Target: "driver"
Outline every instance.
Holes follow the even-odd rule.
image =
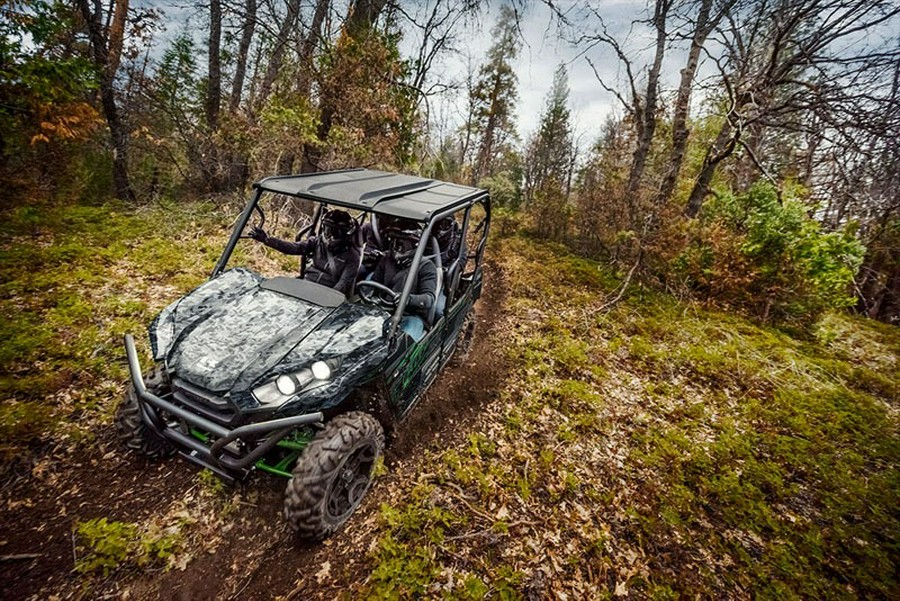
[[[382,230],[386,247],[384,255],[372,275],[372,279],[386,286],[398,294],[402,292],[419,240],[421,232],[419,225],[415,221],[397,218],[386,222]],[[433,261],[424,258],[419,265],[418,273],[405,308],[406,313],[400,323],[400,327],[417,342],[424,336],[425,321],[436,298],[437,271]]]
[[[295,242],[286,241],[269,235],[262,229],[254,226],[249,233],[250,237],[268,246],[286,254],[312,256],[312,263],[307,266],[303,278],[335,289],[348,296],[352,293],[360,262],[360,253],[355,243],[354,236],[358,225],[347,211],[335,209],[326,212],[323,216],[319,236],[309,236],[306,240]]]

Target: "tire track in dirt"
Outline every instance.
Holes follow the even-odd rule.
[[[168,506],[194,484],[193,474],[170,462],[157,464],[138,459],[121,450],[111,427],[101,433],[99,444],[90,448],[49,450],[23,473],[13,475],[3,484],[2,497],[3,510],[0,516],[0,553],[4,557],[20,555],[35,555],[31,558],[0,561],[0,598],[7,600],[47,597],[40,591],[51,591],[62,594],[73,588],[76,580],[73,529],[78,522],[104,516],[110,521],[139,522]]]

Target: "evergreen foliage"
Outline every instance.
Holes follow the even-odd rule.
[[[409,77],[409,65],[401,58],[398,47],[400,35],[373,31],[358,40],[344,35],[324,55],[322,66],[323,75],[322,92],[333,99],[333,120],[327,139],[320,141],[324,148],[321,168],[344,168],[362,165],[369,165],[385,168],[410,167],[414,160],[418,122],[413,91],[401,84]]]
[[[502,161],[505,154],[509,153],[518,138],[515,122],[515,107],[518,96],[518,78],[512,66],[519,52],[521,44],[518,31],[516,12],[508,5],[502,5],[498,20],[491,33],[494,42],[488,51],[485,62],[480,68],[477,79],[470,93],[471,110],[467,127],[476,140],[475,148],[476,154],[472,165],[471,182],[475,184],[485,177],[493,177],[497,171],[503,170]]]
[[[61,1],[28,0],[3,5],[0,21],[0,149],[0,165],[14,172],[20,169],[31,169],[45,161],[51,163],[41,167],[47,170],[61,167],[49,165],[63,158],[62,150],[78,145],[91,137],[101,123],[100,114],[90,102],[90,96],[97,86],[96,75],[91,64],[83,55],[74,35],[76,18],[71,6]]]
[[[525,199],[539,235],[552,239],[564,239],[573,211],[569,199],[571,171],[574,161],[573,134],[570,120],[568,76],[564,66],[560,65],[555,72],[552,86],[545,103],[538,129],[530,141],[525,156]]]

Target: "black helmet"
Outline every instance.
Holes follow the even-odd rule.
[[[402,229],[405,221],[406,222],[410,221],[389,215],[373,215],[376,226],[381,236],[386,236],[387,232],[393,229]]]
[[[345,211],[336,209],[325,212],[322,220],[321,233],[322,238],[330,250],[334,250],[344,247],[349,246],[351,239],[357,228],[357,222]]]
[[[412,220],[396,218],[381,221],[385,228],[383,232],[387,245],[387,249],[397,264],[402,267],[408,266],[411,262],[417,248],[421,233],[420,225]]]
[[[434,234],[442,250],[447,250],[453,241],[454,235],[457,229],[457,225],[453,217],[447,217],[438,221],[434,227]]]

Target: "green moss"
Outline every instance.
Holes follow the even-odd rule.
[[[500,565],[497,570],[496,576],[491,580],[491,584],[495,591],[498,599],[505,601],[511,601],[521,599],[524,597],[520,592],[522,585],[525,580],[525,574],[508,566]]]
[[[578,439],[578,433],[568,424],[562,424],[557,426],[556,433],[557,440],[561,443],[572,443]]]
[[[514,434],[521,431],[523,423],[521,416],[516,414],[510,413],[505,416],[505,422],[507,429],[510,433]]]
[[[197,479],[201,489],[206,494],[212,496],[221,496],[226,490],[226,483],[209,469],[203,469],[197,474]]]
[[[448,596],[449,599],[454,599],[478,601],[486,598],[490,589],[479,577],[470,575],[464,579],[461,587],[452,591]]]
[[[484,435],[475,433],[469,435],[470,453],[474,456],[481,458],[489,458],[495,455],[497,447],[495,443]]]
[[[146,566],[164,564],[179,552],[184,544],[178,527],[162,530],[152,526],[142,529],[135,524],[116,521],[109,521],[104,517],[77,523],[75,533],[79,544],[76,548],[76,570],[81,573],[102,572],[104,576],[126,565]]]
[[[7,461],[13,459],[18,452],[20,447],[41,436],[54,425],[52,410],[45,401],[6,401],[0,405],[0,459]],[[11,384],[0,379],[0,390],[4,390],[6,394],[16,389]],[[15,384],[27,387],[27,383],[16,380]]]
[[[86,547],[86,551],[76,563],[76,570],[83,573],[101,569],[105,577],[112,570],[118,568],[127,558],[138,535],[138,530],[135,524],[119,522],[108,522],[106,518],[101,518],[79,523],[76,529],[76,533]]]
[[[381,506],[381,516],[394,533],[381,538],[371,554],[373,565],[371,576],[371,595],[377,598],[390,599],[414,599],[423,597],[439,574],[439,567],[435,559],[434,547],[443,544],[446,530],[464,524],[465,520],[442,508],[422,502],[409,505],[401,510],[385,505]],[[422,487],[417,490],[414,496],[422,501],[427,499],[429,487]]]
[[[555,357],[571,358],[575,365],[614,357],[614,365],[642,383],[646,414],[627,424],[632,443],[627,465],[639,470],[640,479],[631,482],[640,501],[629,509],[647,546],[676,538],[714,550],[735,564],[729,572],[744,590],[758,590],[761,596],[815,598],[866,595],[885,596],[894,584],[891,555],[898,547],[898,527],[895,508],[900,486],[892,468],[900,457],[896,419],[885,408],[897,402],[898,330],[843,316],[828,315],[817,344],[777,329],[761,327],[731,315],[680,306],[672,301],[648,295],[641,300],[628,298],[586,332],[567,342],[553,318],[527,330],[521,341],[524,369],[537,377],[520,379],[531,398],[543,400],[569,417],[554,429],[559,444],[585,443],[605,428],[587,410],[600,379],[570,377],[578,371],[555,368]],[[645,596],[669,596],[689,590],[717,594],[716,570],[699,573],[688,590],[680,579],[651,579],[642,585]],[[524,249],[525,262],[515,264],[514,283],[527,272],[533,286],[544,286],[543,262],[535,259],[546,247]],[[552,296],[561,315],[584,301],[578,293],[567,300]],[[563,255],[551,262],[558,270],[579,269]],[[555,454],[539,453],[538,467],[558,461]],[[513,421],[527,431],[531,424],[514,417]],[[629,466],[618,476],[628,481]],[[521,291],[532,294],[523,281]]]

